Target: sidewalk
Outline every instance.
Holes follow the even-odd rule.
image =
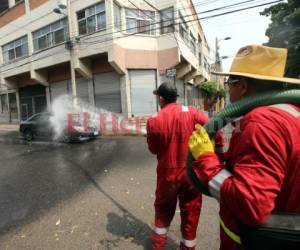
[[[0,123],[0,132],[7,131],[5,132],[9,131],[13,131],[15,132],[19,130],[19,124],[4,124]]]
[[[19,124],[1,124],[0,122],[0,142],[3,143],[10,143],[8,144],[15,143],[19,143],[21,139],[19,131]]]

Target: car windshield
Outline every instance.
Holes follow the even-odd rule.
[[[43,121],[49,121],[50,116],[47,114],[38,114],[36,115],[35,115],[28,119],[30,121],[40,122]]]

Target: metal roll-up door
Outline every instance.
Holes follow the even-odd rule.
[[[84,78],[79,78],[81,79],[76,79],[77,93],[77,95],[78,99],[84,103],[88,104],[89,102],[89,97],[88,84],[88,80]]]
[[[111,112],[120,113],[122,112],[121,103],[121,98],[120,79],[120,75],[114,72],[107,72],[109,73],[105,73],[94,75],[94,79],[95,99],[95,106],[98,108],[104,109]]]
[[[179,98],[178,96],[177,102],[184,105],[185,103],[185,97],[184,86],[184,82],[181,80],[176,80],[176,87],[178,92]]]
[[[69,85],[68,81],[62,81],[58,82],[55,82],[50,84],[51,101],[53,102],[57,98],[60,96],[69,94]]]
[[[200,90],[197,86],[195,89],[195,90],[197,98],[197,102],[198,108],[201,108],[201,99]]]
[[[153,91],[156,87],[156,70],[131,70],[129,71],[131,90],[131,96],[132,114],[135,116],[149,115],[153,114],[157,112],[157,103],[155,95],[153,95]]]
[[[198,94],[197,90],[195,86],[193,86],[193,106],[198,107],[199,104],[198,99]]]

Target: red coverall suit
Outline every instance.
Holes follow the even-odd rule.
[[[167,104],[155,117],[149,118],[147,124],[147,140],[149,149],[152,153],[157,155],[158,164],[157,167],[157,181],[155,205],[155,229],[152,235],[152,246],[154,250],[164,249],[167,243],[167,230],[174,216],[178,197],[181,217],[181,229],[183,240],[181,243],[181,249],[195,249],[195,240],[202,202],[202,196],[188,181],[186,175],[186,160],[188,149],[188,141],[197,123],[203,124],[209,121],[205,115],[193,108],[189,108],[175,103]],[[223,147],[222,135],[216,144],[216,147]]]
[[[300,108],[292,105],[282,104],[257,108],[245,115],[237,125],[233,133],[228,152],[226,156],[227,160],[227,168],[233,175],[226,178],[224,178],[219,187],[220,202],[221,244],[220,250],[243,250],[242,244],[238,243],[240,231],[238,224],[240,222],[246,225],[252,226],[262,224],[267,218],[272,211],[296,213],[300,213]],[[214,153],[204,153],[192,164],[196,174],[201,182],[210,186],[211,181],[219,177],[224,170],[220,171],[224,167],[217,157]]]

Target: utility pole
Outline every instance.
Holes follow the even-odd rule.
[[[226,37],[221,39],[216,38],[215,41],[215,61],[214,65],[215,69],[213,70],[218,71],[222,71],[222,64],[221,60],[229,57],[226,56],[222,57],[220,57],[219,48],[220,50],[219,42],[225,40],[229,40],[232,38],[230,37]],[[217,88],[219,92],[220,89],[220,85],[224,83],[221,82],[223,82],[222,77],[218,75],[214,76],[216,77],[215,79],[217,83]],[[213,114],[212,108],[211,106],[209,111],[211,116],[212,112]],[[216,105],[218,105],[218,109],[220,106],[219,101],[217,101]]]
[[[67,0],[63,1],[60,1],[57,8],[53,9],[53,13],[54,12],[58,14],[61,14],[67,17],[68,24],[69,36],[67,39],[66,43],[66,47],[70,52],[70,65],[71,83],[72,97],[74,105],[77,105],[77,96],[76,79],[76,75],[74,65],[74,61],[75,55],[73,47],[74,45],[74,35],[75,31],[74,31],[72,23],[71,6],[71,0]],[[66,10],[67,14],[66,14],[61,10]]]
[[[74,31],[72,23],[71,8],[71,0],[67,0],[67,15],[68,19],[69,35],[69,42],[70,48],[69,46],[70,54],[70,64],[71,80],[72,98],[75,105],[77,104],[77,95],[76,80],[76,76],[74,66],[74,60],[75,56],[73,47],[74,43],[73,38]]]
[[[215,63],[216,65],[220,63],[219,47],[219,42],[218,38],[215,38]]]

